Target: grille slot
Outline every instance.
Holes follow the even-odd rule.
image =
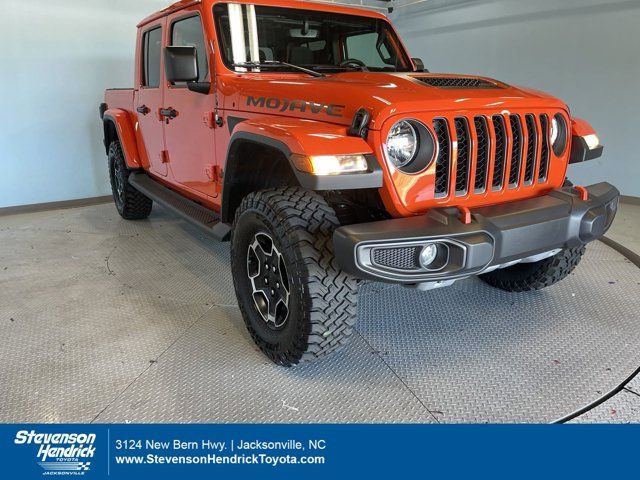
[[[512,189],[518,186],[521,172],[522,154],[522,130],[519,116],[515,115],[510,115],[510,123],[512,135],[512,146],[511,163],[509,175],[509,185]]]
[[[477,156],[475,182],[475,189],[476,193],[481,193],[485,191],[487,181],[490,152],[490,145],[487,121],[485,117],[475,117],[474,122],[477,139]]]
[[[547,176],[549,164],[550,149],[549,130],[549,120],[547,115],[544,114],[540,116],[540,120],[542,133],[542,144],[540,164],[538,179],[539,182],[544,182],[547,180]]]
[[[450,143],[451,141],[449,133],[448,124],[446,119],[438,118],[433,121],[434,130],[438,145],[438,155],[436,160],[435,193],[436,198],[446,197],[449,191],[450,159]]]
[[[397,248],[378,248],[372,251],[372,260],[375,265],[382,267],[390,268],[398,270],[420,270],[418,259],[422,247],[399,247]]]
[[[495,116],[492,118],[495,134],[495,148],[494,167],[492,185],[494,189],[499,190],[502,188],[504,180],[504,173],[506,161],[507,148],[506,147],[506,132],[504,120],[503,116]]]
[[[526,157],[525,172],[524,181],[525,185],[532,185],[535,171],[535,166],[537,155],[537,127],[534,116],[530,114],[526,114],[526,121],[528,145]]]
[[[471,160],[471,154],[469,133],[469,129],[467,119],[463,117],[455,118],[455,124],[457,139],[457,149],[458,154],[457,159],[456,182],[456,195],[466,195],[468,188],[469,172]]]
[[[466,77],[413,77],[418,80],[432,87],[445,88],[479,88],[477,89],[486,88],[501,88],[496,84],[482,79]]]

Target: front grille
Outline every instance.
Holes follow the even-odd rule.
[[[537,131],[535,119],[535,116],[531,114],[526,114],[526,125],[528,133],[528,145],[526,157],[525,171],[525,175],[524,179],[525,185],[530,185],[532,184],[535,171],[535,163],[537,155]]]
[[[505,166],[506,162],[507,146],[506,132],[504,120],[504,117],[500,116],[493,116],[493,120],[495,143],[494,166],[492,184],[493,190],[500,190],[503,184]]]
[[[477,88],[475,89],[484,88],[484,89],[491,88],[499,88],[498,84],[477,78],[459,77],[413,77],[418,80],[432,87],[445,88]]]
[[[548,182],[551,153],[549,137],[549,116],[545,114],[536,115],[531,113],[525,114],[502,114],[489,116],[481,115],[473,117],[455,117],[451,119],[455,132],[455,139],[449,128],[449,120],[445,118],[434,118],[433,125],[438,147],[438,152],[435,169],[435,198],[444,198],[450,195],[449,187],[455,178],[455,196],[465,196],[469,194],[484,194],[489,187],[492,192],[499,192],[507,188],[527,187]],[[451,144],[457,141],[457,159],[452,158]]]
[[[455,123],[458,145],[458,153],[456,173],[456,195],[465,195],[467,191],[470,164],[471,160],[470,156],[471,152],[470,145],[469,132],[466,118],[456,118]]]
[[[540,118],[542,133],[542,146],[540,166],[538,180],[542,182],[546,180],[549,162],[549,155],[550,151],[549,144],[549,121],[547,115],[541,115]]]
[[[378,248],[372,251],[372,260],[375,265],[382,267],[390,268],[398,270],[418,270],[419,268],[418,257],[422,247],[399,247],[397,248]]]
[[[449,187],[450,153],[450,143],[451,141],[448,129],[448,124],[445,119],[439,118],[433,121],[434,130],[438,143],[438,155],[436,161],[436,170],[435,195],[439,198],[447,196]]]
[[[490,153],[490,147],[489,134],[487,125],[487,121],[485,117],[477,116],[474,121],[477,139],[477,159],[476,164],[475,187],[476,193],[481,193],[485,191],[487,177],[488,173]]]
[[[514,188],[518,186],[520,178],[522,153],[522,133],[520,119],[518,115],[510,115],[510,121],[512,140],[512,148],[509,179],[509,187]]]

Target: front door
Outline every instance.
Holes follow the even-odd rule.
[[[190,91],[184,83],[168,83],[165,93],[164,104],[165,108],[175,110],[177,115],[165,124],[165,143],[169,156],[169,167],[176,182],[198,195],[205,195],[210,198],[217,196],[214,169],[215,163],[214,132],[212,118],[214,107],[214,96]],[[208,59],[209,54],[204,38],[202,23],[198,7],[169,16],[167,24],[168,32],[168,45],[177,46],[195,46],[197,53],[200,82],[211,82],[211,76]]]
[[[151,172],[166,177],[168,172],[165,151],[165,143],[163,123],[158,113],[163,105],[164,88],[162,88],[164,75],[162,67],[163,20],[150,26],[143,32],[139,44],[141,49],[140,86],[136,98],[135,107],[143,143],[146,150],[149,162],[149,168]]]

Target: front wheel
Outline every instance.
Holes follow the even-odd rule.
[[[288,367],[314,361],[336,351],[346,344],[353,331],[357,312],[357,281],[338,269],[333,253],[332,233],[339,225],[335,212],[318,194],[298,188],[283,188],[252,193],[246,197],[236,212],[231,247],[232,270],[238,302],[246,325],[253,339],[262,352],[276,364]]]
[[[559,282],[573,272],[580,262],[586,250],[585,245],[577,247],[565,249],[554,256],[534,263],[522,263],[509,267],[491,272],[480,276],[485,282],[494,287],[511,292],[523,292],[543,289]]]

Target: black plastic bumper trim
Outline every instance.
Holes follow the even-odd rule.
[[[403,284],[451,280],[481,273],[488,268],[527,258],[562,248],[568,248],[588,243],[601,237],[607,232],[617,211],[619,191],[607,182],[587,187],[590,199],[582,201],[578,193],[570,187],[555,190],[544,196],[493,206],[479,208],[472,211],[472,224],[461,223],[457,208],[434,209],[422,216],[345,226],[336,230],[333,237],[336,257],[341,269],[358,278]],[[359,257],[359,252],[364,248],[410,243],[435,241],[440,240],[454,241],[466,249],[466,257],[463,265],[456,265],[437,273],[409,273],[386,272],[369,268]]]

